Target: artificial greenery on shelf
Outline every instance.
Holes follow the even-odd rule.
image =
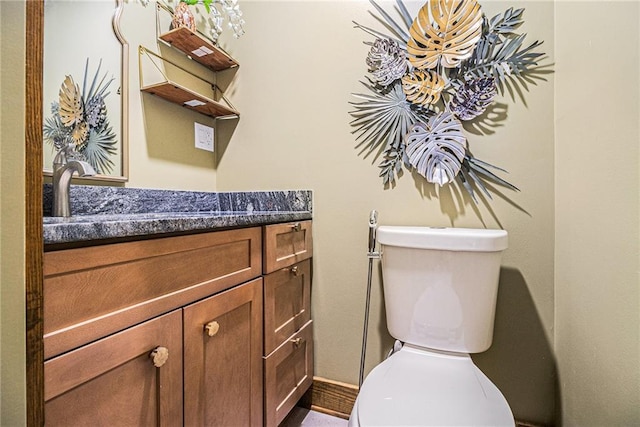
[[[484,14],[477,0],[428,0],[413,19],[401,0],[396,0],[396,11],[400,17],[399,23],[374,1],[370,0],[385,27],[386,33],[355,23],[356,27],[376,38],[373,42],[365,42],[370,48],[366,61],[368,68],[367,82],[361,82],[368,91],[352,94],[358,101],[351,102],[355,109],[349,113],[354,117],[351,123],[357,136],[357,142],[366,154],[376,153],[382,156],[380,175],[385,186],[392,186],[405,169],[414,171],[431,183],[441,186],[457,181],[477,204],[476,188],[491,198],[486,182],[496,183],[514,190],[519,190],[493,172],[507,171],[473,157],[461,122],[477,120],[493,105],[497,94],[522,93],[528,83],[535,84],[538,62],[544,54],[535,51],[543,42],[536,41],[528,45],[523,44],[526,35],[515,32],[522,25],[524,9],[509,9],[489,19]]]

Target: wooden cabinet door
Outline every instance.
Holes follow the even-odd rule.
[[[184,420],[186,426],[261,426],[263,417],[262,339],[262,279],[260,278],[185,307],[183,312],[184,342]]]
[[[47,361],[44,366],[45,386],[45,424],[52,426],[172,426],[182,425],[182,322],[180,309],[156,318]],[[168,350],[168,358],[163,361],[162,357],[152,358],[152,352],[159,347]]]

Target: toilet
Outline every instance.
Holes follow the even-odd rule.
[[[380,245],[387,324],[390,334],[404,345],[372,370],[362,384],[349,420],[349,427],[388,426],[515,426],[514,419],[508,403],[500,391],[472,361],[470,354],[486,351],[492,343],[496,299],[502,252],[508,247],[507,232],[502,230],[386,226],[377,228],[377,238]]]

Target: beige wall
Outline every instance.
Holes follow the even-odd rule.
[[[553,76],[525,94],[526,103],[508,101],[508,118],[493,136],[471,136],[471,146],[476,156],[509,169],[508,179],[521,188],[520,194],[505,190],[489,205],[476,206],[467,200],[460,204],[446,189],[436,198],[437,189],[415,182],[412,176],[405,173],[394,190],[384,190],[372,160],[359,157],[349,123],[350,93],[362,91],[360,83],[366,72],[367,34],[353,27],[352,20],[379,28],[368,12],[373,7],[366,1],[241,1],[248,33],[237,41],[228,37],[226,45],[242,66],[229,90],[232,100],[241,113],[239,124],[218,163],[218,190],[305,188],[314,189],[314,269],[313,310],[316,346],[316,375],[336,380],[357,384],[367,272],[366,244],[368,211],[378,209],[381,224],[407,224],[441,226],[505,228],[510,234],[510,247],[505,254],[494,346],[475,360],[504,392],[518,418],[551,423],[554,411],[555,371],[551,345],[553,323],[554,149]],[[523,30],[529,34],[529,41],[544,40],[543,50],[553,63],[553,2],[527,2]],[[373,292],[367,360],[369,369],[381,360],[391,344],[382,313],[380,281],[377,273]],[[510,2],[481,2],[490,17],[514,4]],[[414,12],[424,2],[405,2]],[[392,11],[393,1],[384,3]]]
[[[556,57],[556,181],[555,346],[560,369],[561,399],[565,424],[570,426],[635,425],[640,424],[640,375],[639,196],[640,74],[640,10],[638,1],[628,2],[558,2],[555,9]]]
[[[24,158],[24,62],[25,54],[24,47],[25,21],[24,3],[12,1],[0,1],[0,106],[0,325],[0,426],[17,426],[25,424],[25,405],[26,392],[25,373],[25,324],[24,309],[25,305],[24,254],[24,191],[25,187]]]

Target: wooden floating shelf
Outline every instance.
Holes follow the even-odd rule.
[[[239,117],[239,112],[219,102],[210,99],[173,82],[169,81],[150,85],[141,88],[141,91],[149,93],[160,97],[166,100],[183,106],[184,107],[214,118],[226,118]]]
[[[209,40],[190,30],[184,27],[179,27],[159,36],[160,39],[179,50],[183,52],[195,61],[196,61],[215,71],[218,71],[238,66],[238,63]]]

